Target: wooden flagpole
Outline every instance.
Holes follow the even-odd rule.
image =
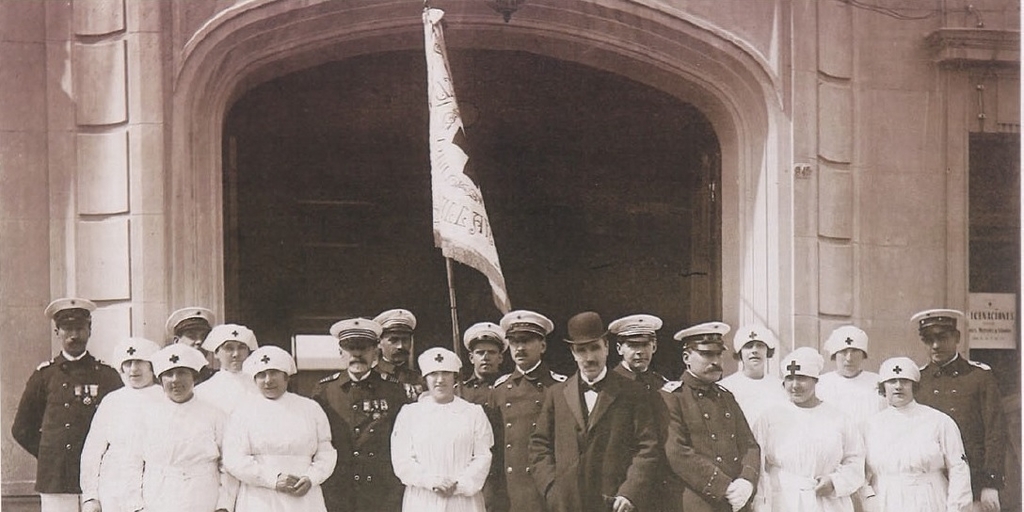
[[[449,294],[452,325],[452,334],[453,350],[456,354],[460,354],[459,345],[460,347],[459,336],[460,328],[459,330],[457,307],[454,284],[453,268],[451,258],[445,257],[448,287]]]

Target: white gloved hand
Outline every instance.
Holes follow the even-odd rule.
[[[740,510],[749,500],[753,492],[753,484],[745,479],[737,478],[730,483],[726,490],[726,499],[731,506],[734,512]]]
[[[982,505],[982,509],[986,512],[999,512],[1000,508],[1000,503],[997,489],[992,488],[983,488],[980,497],[980,501]]]

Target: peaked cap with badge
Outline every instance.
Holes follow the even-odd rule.
[[[108,393],[124,386],[118,371],[99,360],[86,350],[78,359],[68,359],[63,352],[52,359],[39,365],[29,378],[19,402],[11,428],[12,436],[18,444],[37,459],[35,490],[43,494],[80,494],[81,454],[85,439],[97,407]],[[53,301],[43,311],[58,327],[71,323],[91,322],[91,314],[97,306],[89,300],[77,298],[62,298]]]
[[[611,322],[608,327],[609,333],[615,336],[619,342],[632,342],[656,341],[656,333],[663,325],[663,321],[657,316],[646,314],[634,314],[617,319]]]
[[[417,323],[416,317],[412,312],[405,309],[390,309],[379,314],[373,320],[380,325],[383,333],[392,332],[394,331],[411,333],[415,330]]]
[[[919,332],[923,333],[927,330],[937,330],[941,331],[952,330],[962,330],[960,325],[963,321],[965,317],[964,313],[958,310],[950,309],[929,309],[914,314],[911,318],[911,322],[916,324]]]
[[[500,325],[489,322],[479,322],[469,327],[465,332],[463,338],[463,343],[467,350],[473,351],[473,347],[476,343],[485,341],[493,343],[499,346],[502,353],[508,350],[508,342],[505,336],[505,332]]]
[[[718,349],[724,350],[724,336],[730,332],[731,328],[726,323],[714,321],[699,324],[679,331],[672,338],[683,343],[683,349],[692,348],[698,350],[715,350],[711,345],[719,345]]]
[[[168,336],[178,336],[191,329],[195,329],[199,328],[209,331],[215,322],[215,314],[209,309],[197,306],[189,306],[189,307],[178,309],[170,314],[165,324],[165,330]]]
[[[351,318],[339,321],[333,324],[330,329],[330,334],[339,340],[339,342],[342,346],[359,341],[363,341],[376,344],[379,340],[383,330],[381,325],[375,321],[364,318]]]
[[[857,327],[852,325],[844,325],[833,330],[824,343],[824,348],[830,358],[834,358],[836,353],[842,350],[849,348],[859,349],[864,352],[865,356],[868,354],[868,335],[864,331]]]
[[[554,323],[547,317],[539,313],[527,310],[517,310],[510,312],[503,316],[500,322],[500,326],[505,332],[506,337],[519,332],[529,332],[544,337],[551,333],[554,329]]]

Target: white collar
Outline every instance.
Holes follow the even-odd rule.
[[[357,378],[354,374],[352,374],[350,370],[346,370],[348,373],[351,382],[360,382],[368,378],[371,372],[369,371],[368,371],[362,375],[363,376]]]
[[[523,375],[527,375],[535,370],[540,366],[543,361],[541,358],[533,367],[532,366],[529,370],[525,370],[519,369],[520,371]]]
[[[61,353],[64,358],[68,361],[76,361],[80,360],[85,357],[88,352],[86,351],[82,351],[84,352],[80,355],[76,357],[69,355],[66,351],[62,350]]]
[[[581,371],[580,374],[580,379],[584,382],[591,386],[602,381],[607,374],[607,368],[605,366],[593,382],[588,381]]]

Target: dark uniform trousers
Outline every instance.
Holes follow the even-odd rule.
[[[81,451],[93,417],[99,404],[105,395],[124,386],[117,371],[87,353],[78,361],[68,361],[62,354],[50,361],[39,366],[29,379],[19,404],[12,428],[12,436],[23,448],[38,459],[35,490],[48,494],[81,494],[80,481]]]
[[[394,473],[391,461],[390,442],[395,419],[400,409],[408,400],[406,393],[399,384],[383,380],[379,374],[372,370],[364,380],[354,383],[347,372],[337,373],[321,380],[313,390],[313,399],[319,403],[326,413],[331,426],[332,442],[338,453],[338,460],[334,472],[322,486],[328,512],[397,512],[401,510],[404,487]]]
[[[656,485],[655,477],[661,454],[646,391],[641,385],[614,372],[608,372],[602,381],[593,410],[587,413],[578,373],[565,382],[554,386],[548,391],[538,423],[530,441],[530,458],[537,487],[544,492],[548,507],[553,512],[586,512],[610,510],[606,497],[622,496],[628,499],[641,511],[650,509],[651,491]]]
[[[667,432],[667,408],[659,390],[669,381],[658,372],[651,370],[637,374],[620,364],[614,368],[614,372],[638,383],[645,388],[645,395],[649,399],[654,427],[658,436],[659,451],[663,451],[664,444]],[[673,472],[664,457],[660,456],[658,465],[655,472],[655,481],[659,483],[652,488],[648,506],[644,512],[680,512],[673,499],[674,496],[678,496],[682,491],[682,484]]]
[[[932,362],[922,368],[919,392],[915,394],[918,402],[938,410],[950,416],[959,427],[971,472],[971,482],[975,501],[979,500],[981,489],[986,488],[1003,489],[1003,474],[1007,449],[1006,438],[1006,423],[1003,415],[1001,400],[995,379],[990,369],[981,363],[971,362],[958,355],[953,360],[940,368]]]
[[[415,402],[418,398],[426,389],[424,380],[421,374],[405,365],[398,365],[381,358],[373,369],[379,373],[383,380],[390,382],[398,383],[406,393],[408,402]]]
[[[736,478],[747,479],[756,489],[760,468],[760,451],[745,417],[731,392],[716,384],[706,384],[688,372],[683,372],[682,381],[673,383],[663,388],[662,395],[668,414],[668,425],[664,451],[670,466],[684,485],[682,494],[676,497],[677,508],[690,512],[731,512],[731,507],[725,497],[727,487]],[[749,502],[742,510],[750,510],[751,506]]]
[[[492,456],[490,469],[482,491],[487,512],[509,512],[509,502],[503,470],[503,435],[501,411],[497,408],[490,405],[492,384],[474,376],[460,384],[460,392],[463,399],[482,406],[494,433],[494,442],[491,449]]]
[[[547,388],[561,381],[565,381],[565,376],[552,372],[544,362],[525,376],[519,368],[515,368],[512,373],[504,375],[497,380],[491,393],[490,406],[499,411],[502,425],[496,432],[500,431],[503,444],[502,465],[511,512],[529,512],[546,510],[542,494],[538,491],[529,466],[529,438],[536,426]]]

